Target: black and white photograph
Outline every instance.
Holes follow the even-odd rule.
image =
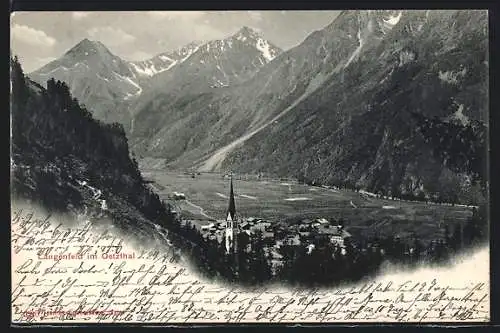
[[[460,9],[398,10],[345,10],[298,10],[13,12],[10,23],[12,323],[72,322],[412,322],[489,321],[489,35],[487,10]]]

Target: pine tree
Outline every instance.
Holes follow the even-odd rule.
[[[253,272],[253,276],[254,282],[260,284],[271,279],[272,275],[271,267],[267,257],[264,250],[264,243],[261,232],[256,232],[252,238],[252,250],[249,261],[249,268],[250,272]]]
[[[461,223],[456,223],[454,229],[453,233],[450,239],[450,248],[455,252],[457,252],[462,249],[463,245],[463,235]]]
[[[486,205],[482,205],[479,209],[473,208],[472,217],[468,219],[464,227],[463,233],[464,245],[467,246],[473,246],[478,244],[487,239],[487,233],[488,229],[487,220],[487,209]]]

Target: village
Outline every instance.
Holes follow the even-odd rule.
[[[323,217],[312,219],[302,219],[299,223],[289,224],[278,221],[270,221],[262,218],[237,216],[232,183],[232,179],[229,200],[229,205],[226,219],[219,219],[211,221],[189,220],[183,220],[184,224],[194,226],[201,234],[203,239],[225,244],[227,254],[236,252],[236,242],[244,238],[248,240],[257,238],[262,239],[263,249],[273,269],[276,269],[283,264],[283,256],[280,251],[284,246],[298,248],[302,247],[310,255],[315,249],[327,246],[332,246],[340,249],[342,255],[346,255],[346,240],[350,239],[351,235],[345,228],[342,221],[331,221]],[[186,200],[185,193],[174,192],[173,196],[178,200]],[[251,248],[251,242],[249,242],[244,251],[249,252],[256,250]]]
[[[238,233],[244,233],[251,237],[257,235],[261,236],[265,240],[265,244],[278,250],[282,245],[295,246],[302,246],[307,247],[311,252],[315,247],[329,243],[333,244],[341,248],[345,248],[345,240],[351,237],[351,234],[345,230],[343,226],[338,224],[333,224],[325,218],[318,218],[314,220],[308,219],[301,220],[301,223],[287,226],[280,223],[272,223],[268,221],[254,217],[249,217],[238,222]],[[222,242],[225,236],[226,224],[226,220],[217,220],[201,227],[200,229],[204,238],[215,240]]]
[[[180,224],[193,241],[202,242],[205,249],[212,248],[209,261],[214,265],[229,258],[243,258],[253,266],[265,261],[274,276],[303,274],[295,271],[308,262],[315,262],[316,268],[307,268],[314,275],[316,270],[320,270],[327,266],[331,268],[349,262],[353,273],[373,270],[382,260],[386,260],[411,265],[421,261],[442,261],[456,248],[461,248],[464,241],[459,235],[469,222],[453,226],[439,225],[440,230],[436,237],[431,239],[421,239],[414,233],[403,234],[396,229],[383,233],[378,228],[389,220],[381,216],[378,224],[372,225],[373,231],[360,232],[359,228],[349,217],[321,212],[301,215],[285,214],[277,215],[264,210],[261,216],[257,204],[249,211],[248,206],[249,202],[257,200],[256,193],[238,190],[244,194],[233,195],[233,175],[224,175],[223,179],[229,181],[230,189],[226,196],[219,188],[213,192],[215,196],[228,200],[228,203],[217,203],[217,210],[205,210],[201,201],[192,202],[192,191],[188,186],[181,189],[189,189],[188,195],[173,188],[169,195]],[[340,189],[323,186],[308,186],[294,196],[289,194],[291,191],[284,191],[279,187],[301,186],[290,180],[281,180],[268,187],[272,189],[265,194],[272,197],[275,192],[287,194],[279,199],[286,201],[298,201],[323,191],[334,196],[339,194]],[[378,195],[370,192],[360,190],[354,192],[362,199],[354,200],[354,196],[347,201],[348,209],[357,209],[363,200],[379,200]],[[380,203],[380,212],[386,212],[399,209],[388,201]],[[299,280],[310,281],[316,278],[300,276]],[[396,198],[387,198],[387,200],[399,200]],[[267,179],[263,184],[269,184]],[[346,190],[347,195],[352,193]]]

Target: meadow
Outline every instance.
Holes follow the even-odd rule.
[[[237,213],[242,218],[253,217],[262,218],[272,222],[294,223],[305,218],[313,219],[322,217],[333,220],[343,219],[346,227],[355,236],[390,235],[404,237],[415,235],[424,241],[442,237],[447,224],[451,233],[456,223],[464,223],[472,214],[471,208],[459,206],[441,205],[422,202],[410,202],[377,198],[365,194],[347,190],[341,190],[312,186],[287,180],[271,179],[260,180],[234,176],[233,181]],[[213,173],[204,173],[192,175],[174,171],[142,170],[144,176],[151,184],[162,199],[173,202],[177,210],[186,218],[197,219],[199,223],[209,223],[210,219],[224,219],[228,204],[230,181],[221,174]],[[169,200],[174,192],[185,193],[186,200]]]

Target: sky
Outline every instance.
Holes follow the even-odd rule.
[[[108,12],[17,12],[11,15],[11,52],[18,56],[26,72],[31,72],[59,57],[84,38],[101,41],[115,54],[126,60],[144,60],[163,52],[174,50],[193,41],[205,41],[224,38],[233,34],[243,26],[248,26],[258,31],[267,39],[276,45],[286,50],[300,43],[311,33],[324,27],[333,21],[340,11],[327,11],[164,11]]]

